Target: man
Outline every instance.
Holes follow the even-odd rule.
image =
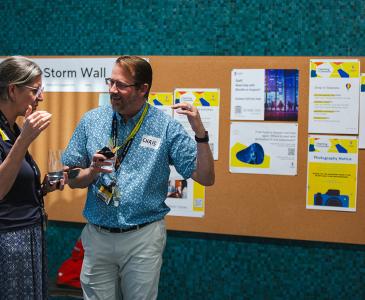
[[[111,106],[104,106],[87,112],[79,123],[63,156],[64,163],[69,166],[76,166],[81,169],[79,175],[68,183],[73,188],[88,188],[87,198],[83,214],[88,222],[82,233],[85,255],[80,278],[85,299],[138,299],[156,299],[163,252],[166,240],[166,233],[164,218],[169,209],[164,202],[166,198],[170,169],[169,165],[174,165],[176,169],[185,179],[190,177],[202,184],[208,186],[214,183],[214,167],[212,154],[208,144],[208,136],[201,121],[197,108],[185,103],[180,103],[173,106],[177,113],[186,115],[195,133],[197,142],[193,141],[179,123],[146,102],[152,83],[152,70],[150,64],[142,58],[131,56],[122,56],[117,59],[112,71],[111,78],[106,79],[109,89]],[[106,160],[114,154],[114,170],[110,170],[111,162]]]

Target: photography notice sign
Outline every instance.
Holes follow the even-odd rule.
[[[358,158],[358,139],[354,136],[337,136],[315,135],[310,135],[308,145],[308,160],[307,183],[307,200],[306,207],[310,209],[348,211],[356,211],[357,176]]]

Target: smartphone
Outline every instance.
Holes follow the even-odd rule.
[[[115,156],[115,154],[107,147],[105,147],[103,148],[96,153],[98,153],[103,155],[108,159],[109,159]]]

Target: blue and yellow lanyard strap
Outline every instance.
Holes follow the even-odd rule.
[[[117,142],[118,132],[118,122],[115,111],[113,117],[111,136],[112,143],[113,147],[112,151],[116,154],[117,158],[115,164],[115,170],[117,170],[127,154],[130,147],[134,139],[134,138],[140,129],[143,122],[147,113],[149,108],[149,104],[147,102],[140,117],[136,124],[128,136],[123,142],[120,146],[116,146]]]

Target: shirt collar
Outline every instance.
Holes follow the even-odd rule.
[[[144,109],[147,104],[147,102],[145,102],[142,106],[140,110],[138,111],[136,115],[129,119],[127,123],[134,125],[137,123],[140,117],[141,116]],[[122,115],[118,113],[116,113],[117,119],[119,123],[124,125],[125,124]]]

